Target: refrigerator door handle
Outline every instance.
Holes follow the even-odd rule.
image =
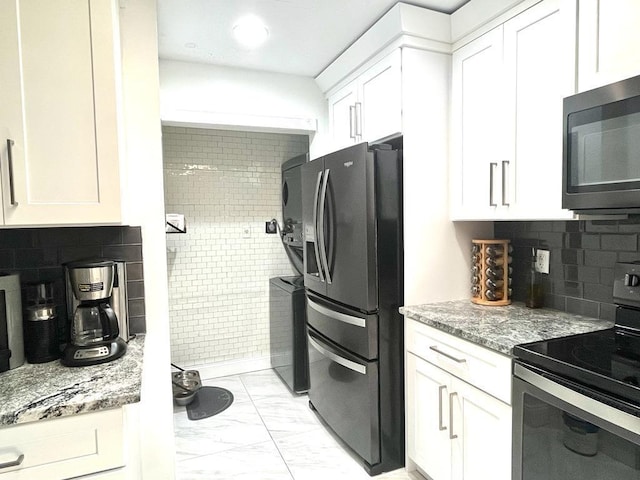
[[[324,271],[328,285],[332,283],[328,262],[327,254],[327,250],[325,242],[324,217],[325,211],[325,205],[327,192],[327,188],[330,171],[331,170],[327,169],[323,180],[321,196],[319,204],[320,204],[319,218],[320,222],[320,228],[319,237],[321,260]]]
[[[351,370],[361,374],[365,375],[367,374],[367,370],[366,366],[364,366],[333,353],[323,347],[310,336],[308,336],[308,340],[311,346],[312,346],[325,357]]]
[[[318,269],[318,273],[320,281],[323,282],[325,281],[322,267],[320,259],[319,248],[318,241],[319,243],[318,226],[318,205],[319,201],[320,187],[322,179],[323,171],[318,172],[314,197],[313,219],[314,227],[314,232],[315,236],[314,241],[314,248],[316,263]]]
[[[366,321],[364,318],[356,317],[338,312],[334,311],[329,308],[324,307],[313,301],[309,298],[307,298],[308,303],[309,307],[321,314],[338,321],[359,327],[366,328]]]

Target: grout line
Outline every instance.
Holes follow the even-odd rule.
[[[292,480],[295,480],[295,477],[289,465],[283,455],[277,443],[270,430],[265,422],[263,417],[256,405],[254,401],[253,397],[249,391],[242,378],[242,375],[237,375],[240,381],[247,392],[252,404],[266,429],[273,444],[286,467],[290,475]]]

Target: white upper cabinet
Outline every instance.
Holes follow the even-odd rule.
[[[568,48],[560,47],[567,37],[559,0],[544,0],[454,52],[452,80],[453,131],[452,136],[451,215],[454,220],[477,219],[487,220],[506,219],[572,219],[572,213],[561,208],[562,146],[562,98],[573,91],[575,61],[567,60]]]
[[[3,218],[5,225],[22,225],[112,223],[120,221],[120,189],[117,105],[118,101],[119,50],[117,22],[117,5],[111,0],[61,0],[54,2],[33,2],[22,0],[0,0],[3,14],[0,19],[0,158],[2,181]]]
[[[578,91],[584,91],[640,74],[640,6],[640,2],[636,0],[580,0],[577,2],[579,27],[578,32]]]
[[[336,149],[364,141],[371,142],[390,137],[402,132],[401,73],[401,50],[398,48],[372,66],[354,80],[328,96],[329,116],[332,147]]]
[[[452,214],[454,218],[490,218],[501,206],[499,169],[505,156],[501,143],[504,115],[501,111],[502,105],[500,97],[503,93],[502,83],[503,79],[502,64],[503,30],[500,26],[460,49],[453,54],[452,67],[452,107],[453,113],[452,152]]]

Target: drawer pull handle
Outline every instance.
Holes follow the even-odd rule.
[[[454,396],[457,396],[457,392],[453,392],[449,394],[449,424],[450,428],[449,439],[452,440],[458,438],[457,434],[454,434],[453,415],[453,400]]]
[[[308,306],[319,313],[324,315],[332,319],[336,320],[352,325],[363,328],[366,328],[366,320],[363,318],[353,316],[334,311],[328,308],[322,306],[308,298],[307,297]]]
[[[344,358],[324,348],[310,336],[308,336],[308,343],[312,346],[325,357],[345,367],[346,368],[363,375],[367,375],[367,370],[366,366],[364,366],[350,360]]]
[[[462,363],[466,362],[466,359],[462,358],[458,358],[440,350],[437,346],[430,346],[429,348],[433,351],[446,357],[458,363]]]
[[[10,462],[2,463],[0,465],[0,469],[8,468],[18,466],[23,462],[24,458],[24,454],[20,454],[20,456],[15,460]]]
[[[442,431],[447,429],[447,427],[443,425],[443,412],[442,391],[446,389],[446,385],[443,385],[439,386],[439,393],[438,391],[439,399],[439,430]]]

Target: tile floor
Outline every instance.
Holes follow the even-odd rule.
[[[234,402],[227,410],[210,418],[194,421],[188,419],[185,407],[174,407],[174,427],[176,447],[176,480],[219,479],[283,480],[364,480],[371,479],[353,457],[332,434],[328,432],[308,406],[308,396],[291,393],[272,369],[247,374],[204,380],[203,385],[219,386],[230,390],[234,396]],[[403,469],[374,477],[378,480],[414,480]]]

